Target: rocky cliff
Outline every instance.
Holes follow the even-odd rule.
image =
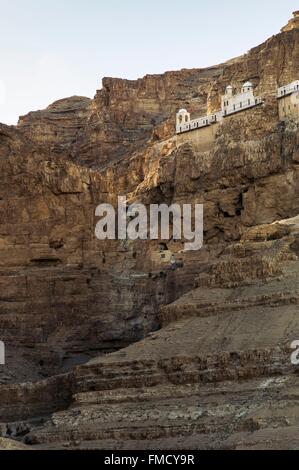
[[[7,365],[0,368],[0,428],[2,437],[22,441],[34,448],[281,448],[298,446],[298,411],[296,391],[296,367],[290,363],[291,342],[299,338],[299,324],[297,318],[299,179],[299,127],[295,120],[279,121],[275,92],[277,87],[299,78],[299,29],[291,28],[237,59],[205,70],[184,70],[132,81],[107,78],[93,100],[74,96],[56,103],[46,109],[21,118],[17,127],[0,126],[0,287],[0,338],[7,344]],[[96,206],[102,202],[115,203],[119,194],[144,203],[204,203],[205,246],[200,252],[183,253],[181,244],[172,240],[167,246],[181,262],[174,272],[168,264],[153,262],[159,249],[159,241],[97,241],[94,235]],[[221,93],[230,82],[237,89],[245,80],[251,80],[264,100],[263,106],[226,118],[206,146],[201,129],[180,137],[174,135],[174,115],[178,107],[186,107],[195,115],[218,109]]]

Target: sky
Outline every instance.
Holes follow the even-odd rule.
[[[0,0],[0,123],[16,124],[19,116],[34,110],[43,109],[55,100],[74,95],[93,97],[97,89],[101,89],[101,81],[104,76],[134,79],[145,75],[186,68],[199,68],[217,64],[245,53],[279,31],[292,15],[293,11],[299,9],[299,0],[252,0],[243,2],[238,0],[93,0]]]

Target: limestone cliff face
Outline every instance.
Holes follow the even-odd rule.
[[[216,67],[205,69],[184,70],[177,72],[168,72],[162,75],[150,75],[136,81],[108,78],[103,79],[103,87],[97,93],[94,99],[90,101],[80,98],[72,98],[55,103],[46,110],[33,113],[21,118],[18,126],[22,132],[36,142],[47,143],[52,150],[87,166],[98,168],[132,154],[137,150],[145,148],[149,141],[163,140],[174,133],[174,113],[181,107],[187,107],[191,114],[197,115],[206,114],[208,101],[208,111],[218,110],[220,106],[220,98],[226,86],[231,83],[238,90],[245,81],[251,80],[257,88],[257,93],[265,97],[275,96],[277,86],[294,81],[298,76],[299,50],[299,29],[295,28],[273,37],[261,45],[253,49],[243,56]]]
[[[290,362],[290,345],[299,335],[297,313],[298,295],[299,127],[295,120],[279,121],[275,92],[277,86],[299,78],[299,30],[292,28],[270,39],[244,56],[219,66],[203,70],[171,72],[134,81],[107,78],[93,100],[74,98],[63,100],[42,111],[21,118],[17,129],[0,126],[0,338],[7,343],[9,369],[0,369],[1,435],[46,448],[206,448],[268,448],[298,447],[298,412],[295,401],[296,371]],[[182,244],[170,240],[168,247],[181,262],[181,267],[173,272],[167,264],[156,265],[152,260],[159,247],[159,241],[120,242],[95,240],[95,207],[102,202],[115,203],[119,194],[144,203],[204,203],[205,247],[200,252],[182,253]],[[178,107],[187,107],[194,115],[218,108],[220,96],[228,82],[237,88],[250,78],[266,101],[260,107],[226,118],[206,144],[201,130],[174,137],[174,113]]]
[[[281,31],[282,32],[290,31],[299,27],[299,11],[295,11],[294,13],[293,11],[293,18],[290,19],[287,25],[282,28]]]
[[[125,194],[128,186],[125,182],[124,175],[120,178],[115,174],[100,174],[47,153],[24,138],[22,133],[6,126],[0,126],[0,312],[1,312],[0,340],[5,341],[9,352],[6,372],[2,375],[0,370],[0,381],[25,380],[32,374],[32,378],[66,370],[76,364],[100,353],[117,349],[141,339],[149,332],[158,327],[157,312],[160,305],[168,303],[192,286],[192,277],[184,278],[184,271],[167,275],[152,267],[146,255],[150,246],[141,242],[135,244],[115,241],[97,242],[95,234],[95,209],[101,202],[115,202],[119,191]],[[123,187],[117,187],[116,179],[123,178]],[[15,354],[15,348],[19,349],[20,358]]]

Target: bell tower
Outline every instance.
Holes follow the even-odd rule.
[[[178,133],[183,131],[186,125],[189,125],[190,121],[190,113],[185,109],[180,109],[177,114],[176,117],[176,129]]]

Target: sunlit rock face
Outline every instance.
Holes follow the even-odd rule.
[[[282,32],[284,32],[291,31],[291,30],[299,28],[299,11],[295,11],[294,13],[293,11],[293,18],[290,19],[287,25],[282,28],[281,31]]]

